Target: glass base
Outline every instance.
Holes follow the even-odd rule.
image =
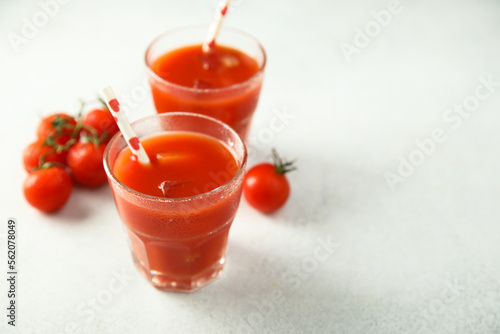
[[[147,280],[151,282],[153,286],[159,289],[164,290],[183,292],[193,292],[205,286],[221,276],[222,275],[225,259],[224,257],[207,269],[195,275],[189,276],[175,276],[155,271],[150,271],[138,259],[132,251],[134,263],[139,270]]]

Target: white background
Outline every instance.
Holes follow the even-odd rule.
[[[259,38],[268,54],[265,82],[251,132],[251,165],[268,158],[271,147],[277,147],[284,157],[297,159],[298,170],[289,175],[293,193],[288,203],[280,212],[265,217],[242,202],[230,235],[227,263],[223,278],[193,294],[168,293],[154,289],[134,268],[109,189],[76,189],[66,206],[56,214],[44,215],[31,208],[23,199],[21,187],[25,175],[21,163],[21,150],[35,138],[35,128],[41,116],[56,111],[75,112],[78,99],[92,98],[100,88],[111,83],[118,95],[134,104],[128,116],[133,120],[154,112],[149,95],[145,93],[143,54],[150,41],[161,32],[181,25],[210,22],[217,1],[207,0],[118,1],[72,0],[66,2],[1,0],[0,5],[0,100],[3,119],[0,125],[2,144],[0,255],[0,332],[17,333],[496,333],[500,332],[500,60],[500,2],[492,0],[390,1],[347,1],[235,0],[224,24],[239,28]],[[8,217],[18,222],[18,290],[16,328],[7,327],[6,236]],[[467,102],[472,112],[454,113],[453,107]],[[269,128],[279,114],[283,123],[279,130]],[[429,143],[432,133],[441,129],[440,142]],[[385,175],[397,176],[400,171],[405,175],[390,185]],[[14,34],[26,39],[17,47],[12,41]],[[39,27],[30,33],[25,26],[35,20]],[[52,16],[44,14],[43,3],[57,3],[48,10]],[[416,143],[428,143],[426,155]],[[494,82],[488,91],[481,78]],[[341,50],[351,47],[357,51],[349,55]],[[360,35],[368,28],[371,38]]]

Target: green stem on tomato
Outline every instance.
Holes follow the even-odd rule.
[[[293,164],[295,164],[295,160],[289,161],[284,160],[280,157],[275,148],[273,148],[272,151],[272,156],[275,168],[277,174],[280,175],[290,172],[297,169],[297,167]]]

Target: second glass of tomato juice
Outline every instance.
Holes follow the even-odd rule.
[[[150,160],[149,164],[141,164],[130,151],[122,134],[118,134],[108,143],[104,156],[104,164],[117,209],[129,238],[131,251],[135,264],[155,287],[174,291],[193,291],[203,286],[219,276],[223,268],[229,230],[239,206],[247,158],[246,148],[238,134],[226,124],[212,118],[197,114],[180,112],[151,115],[131,124]]]
[[[241,31],[232,28],[222,27],[217,37],[217,43],[207,52],[202,51],[202,43],[208,30],[208,25],[196,25],[170,30],[156,38],[147,49],[145,57],[148,78],[151,88],[155,106],[158,113],[177,111],[193,112],[213,117],[229,125],[246,141],[247,139],[252,117],[257,105],[263,80],[266,58],[266,54],[263,48],[255,38]]]

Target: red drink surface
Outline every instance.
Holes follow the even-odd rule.
[[[163,281],[174,280],[181,283],[185,276],[185,286],[179,284],[168,288],[183,290],[191,290],[189,285],[195,276],[199,279],[213,274],[210,270],[224,259],[228,233],[239,203],[241,189],[234,189],[216,199],[210,198],[204,199],[203,195],[186,199],[186,196],[198,195],[214,189],[224,184],[234,176],[239,168],[233,155],[225,145],[211,137],[191,132],[171,132],[140,139],[151,161],[151,165],[143,165],[131,157],[131,152],[127,147],[119,154],[112,168],[116,178],[129,187],[144,194],[160,197],[179,198],[179,203],[164,204],[160,199],[157,204],[145,206],[139,201],[115,191],[114,195],[117,208],[129,234],[137,262],[146,274],[153,273],[153,279],[159,287]]]
[[[132,152],[128,149],[123,151],[117,159],[114,166],[114,174],[122,183],[135,190],[144,194],[160,197],[175,198],[192,196],[210,191],[222,185],[235,175],[238,169],[237,163],[229,150],[221,143],[215,139],[205,135],[187,132],[175,132],[142,139],[141,141],[150,159],[151,164],[145,165],[132,158]],[[225,174],[223,178],[215,176],[221,172]]]
[[[240,51],[226,46],[216,45],[209,53],[204,53],[201,45],[193,45],[180,48],[163,55],[155,61],[152,67],[153,71],[162,78],[172,83],[188,87],[204,89],[208,89],[221,88],[240,83],[249,79],[256,74],[259,69],[257,62],[252,58]]]
[[[250,124],[251,117],[256,108],[261,87],[262,75],[254,83],[250,79],[259,72],[260,68],[257,61],[243,52],[233,48],[216,44],[214,48],[208,53],[203,53],[201,43],[176,49],[161,56],[152,63],[151,68],[156,75],[170,83],[182,86],[181,88],[170,85],[163,85],[157,81],[151,81],[152,91],[156,109],[160,113],[172,111],[182,111],[193,112],[213,117],[222,121],[230,126],[245,140]],[[195,91],[187,90],[182,87],[196,89]],[[239,84],[241,87],[234,86]]]

